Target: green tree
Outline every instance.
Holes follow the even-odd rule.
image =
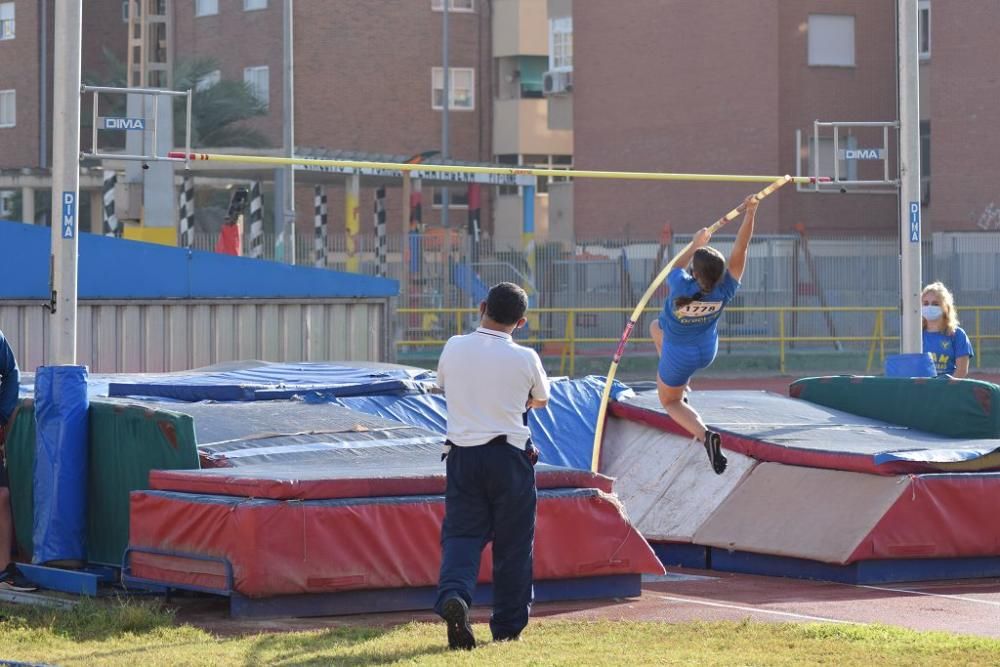
[[[218,64],[211,58],[196,57],[175,62],[173,76],[173,90],[192,90],[192,147],[204,148],[239,147],[265,147],[271,144],[262,133],[246,125],[244,121],[267,114],[267,107],[255,94],[247,83],[224,79],[198,90],[198,84],[219,69]],[[104,49],[105,68],[103,73],[88,73],[84,78],[87,84],[123,87],[127,85],[127,67],[113,53]],[[174,102],[174,145],[183,146],[185,142],[186,107],[184,98],[176,98]],[[101,113],[109,115],[125,115],[125,95],[105,95]],[[93,121],[88,116],[83,123],[88,129]],[[107,146],[111,143],[102,137],[101,146]]]

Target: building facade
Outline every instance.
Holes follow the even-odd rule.
[[[576,166],[585,169],[722,173],[795,174],[798,161],[804,174],[813,174],[814,150],[823,161],[818,174],[833,176],[832,129],[811,140],[814,121],[893,121],[896,117],[896,20],[894,0],[753,0],[737,3],[695,2],[688,0],[634,0],[627,3],[574,2],[571,10],[576,51],[572,99]],[[990,46],[988,35],[1000,22],[995,4],[987,0],[920,0],[922,201],[927,232],[1000,228],[989,157],[1000,145],[993,128],[1000,109],[986,101],[1000,99],[1000,52]],[[665,224],[680,232],[690,232],[712,221],[751,190],[746,185],[580,181],[573,184],[571,214],[578,238],[656,238]],[[799,224],[812,231],[885,235],[898,230],[898,209],[895,194],[797,192],[788,187],[762,209],[760,231],[791,234]],[[840,150],[882,148],[881,130],[841,128],[838,143]],[[882,162],[839,160],[840,178],[882,179]],[[889,169],[895,174],[897,153],[894,132],[890,132]]]

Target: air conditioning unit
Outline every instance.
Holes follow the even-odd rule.
[[[549,71],[544,73],[543,78],[543,91],[545,95],[556,95],[565,94],[571,92],[573,88],[573,82],[572,71]]]

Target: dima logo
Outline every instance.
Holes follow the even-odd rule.
[[[110,130],[144,130],[145,126],[144,119],[140,118],[105,117],[103,129]]]
[[[876,160],[882,158],[882,149],[848,149],[844,151],[844,159],[867,160]]]

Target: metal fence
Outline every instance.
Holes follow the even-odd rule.
[[[434,356],[441,341],[474,325],[477,306],[489,285],[502,281],[518,282],[530,293],[534,310],[527,332],[544,352],[565,359],[567,338],[576,356],[604,356],[618,338],[628,314],[661,267],[691,239],[678,234],[670,243],[619,240],[579,242],[573,245],[538,244],[529,252],[495,246],[488,237],[475,244],[460,230],[388,238],[387,276],[401,282],[395,337],[400,358]],[[852,357],[854,365],[867,364],[873,339],[893,353],[899,333],[899,239],[890,237],[840,236],[807,239],[797,235],[758,235],[752,242],[742,288],[720,324],[723,354],[773,357],[784,371],[789,355],[831,351]],[[1000,232],[936,233],[922,244],[925,282],[941,280],[954,292],[959,307],[1000,305]],[[1000,347],[993,335],[1000,332],[1000,309],[960,311],[970,335],[978,328],[981,365]],[[355,264],[362,273],[376,275],[375,235],[362,235],[356,241]],[[325,267],[343,271],[351,267],[343,235],[329,234]],[[298,264],[313,264],[313,238],[303,234],[296,239]],[[713,238],[713,245],[728,255],[733,236]],[[265,235],[264,258],[273,258],[274,238]],[[635,335],[644,336],[652,313],[645,314]],[[649,305],[660,306],[664,297],[662,286]]]

